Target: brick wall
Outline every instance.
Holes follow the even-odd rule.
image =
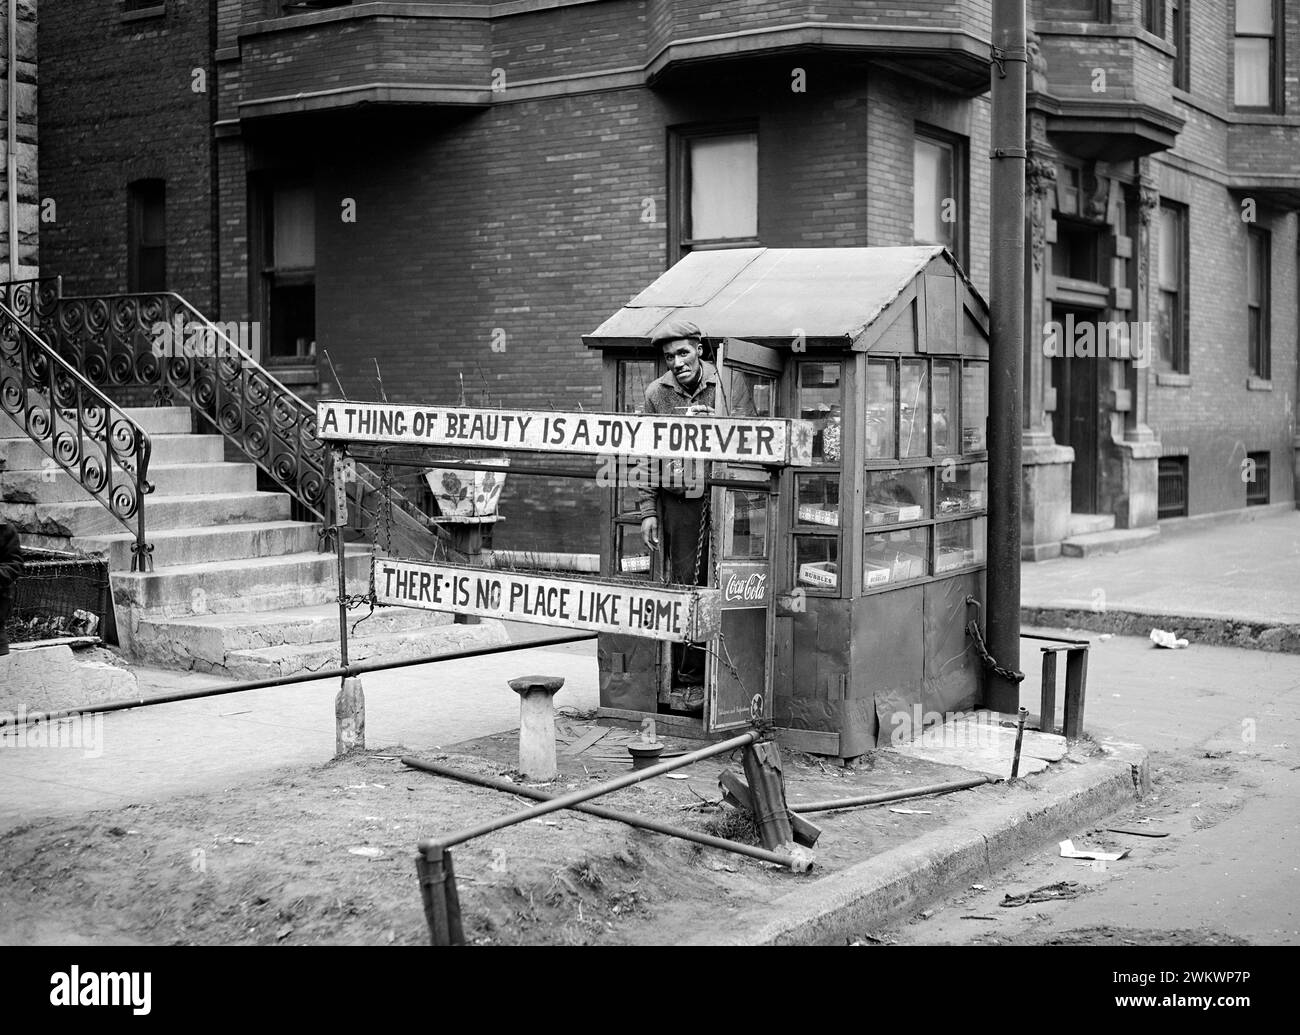
[[[915,97],[889,74],[834,83],[810,74],[808,94],[792,94],[784,67],[767,82],[752,80],[702,91],[627,90],[500,104],[451,128],[334,136],[315,167],[318,203],[318,346],[329,352],[348,395],[375,398],[374,360],[378,360],[391,400],[440,403],[457,401],[463,376],[467,401],[541,409],[601,406],[599,359],[579,339],[667,268],[667,127],[753,117],[759,127],[760,237],[770,247],[911,243],[910,185]],[[565,490],[523,477],[512,479],[501,506],[509,520],[496,530],[497,546],[596,549],[596,524],[582,516],[596,501],[589,488]],[[988,119],[984,103],[956,101],[924,105],[927,120],[957,129],[979,127]],[[978,177],[972,193],[986,219],[987,172],[977,156]],[[340,220],[343,198],[356,199],[357,223]],[[655,222],[642,221],[646,198],[654,203]],[[504,332],[505,351],[492,350],[495,330]]]
[[[1189,386],[1150,385],[1149,422],[1160,438],[1166,456],[1185,455],[1189,457],[1189,514],[1211,513],[1245,506],[1241,466],[1247,452],[1267,450],[1272,454],[1271,494],[1273,503],[1295,498],[1291,459],[1295,426],[1292,396],[1297,377],[1296,360],[1297,322],[1296,216],[1262,210],[1259,225],[1272,232],[1271,295],[1271,392],[1248,389],[1245,283],[1247,225],[1242,222],[1240,204],[1218,182],[1202,176],[1188,176],[1182,188],[1166,194],[1189,205],[1190,267]]]
[[[167,0],[164,16],[141,19],[124,18],[118,0],[84,0],[75,4],[43,3],[39,15],[40,80],[39,107],[42,135],[41,198],[55,217],[40,224],[43,273],[63,275],[65,294],[121,293],[127,289],[127,189],[130,182],[144,177],[166,180],[167,284],[204,311],[213,310],[216,266],[212,230],[210,95],[216,85],[211,57],[208,0]],[[151,399],[148,390],[124,389],[111,393],[122,402],[142,405]]]

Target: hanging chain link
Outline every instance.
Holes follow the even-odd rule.
[[[965,601],[967,605],[975,608],[976,616],[967,623],[967,631],[974,643],[977,651],[980,655],[985,666],[1006,681],[1017,684],[1023,682],[1026,677],[1023,672],[1006,668],[998,664],[996,660],[988,650],[981,631],[979,620],[981,606],[978,600],[972,596],[967,596]]]

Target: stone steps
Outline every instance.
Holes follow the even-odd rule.
[[[316,525],[306,522],[284,521],[268,521],[253,523],[236,523],[206,527],[187,527],[157,530],[149,527],[148,540],[154,547],[153,559],[155,570],[164,567],[315,551],[319,543]],[[115,535],[74,537],[63,547],[108,554],[111,571],[129,570],[134,536],[124,531]]]
[[[209,527],[213,525],[283,521],[290,519],[290,498],[286,493],[240,492],[170,496],[146,496],[146,530],[148,538],[160,530]],[[0,510],[25,536],[88,537],[117,534],[124,531],[124,526],[97,500],[87,497],[75,502],[0,504]]]
[[[257,469],[253,463],[230,463],[218,460],[174,465],[150,465],[147,477],[154,487],[147,502],[152,503],[162,497],[222,494],[254,493],[257,489]],[[43,503],[73,502],[85,499],[89,495],[78,479],[60,468],[52,466],[41,470],[8,470],[2,488],[4,502]],[[115,466],[113,473],[115,478],[130,478]]]
[[[1096,514],[1070,513],[1067,523],[1067,538],[1114,530],[1116,517],[1112,514]]]
[[[1061,541],[1061,556],[1072,557],[1086,557],[1117,553],[1144,545],[1159,537],[1159,528],[1155,526],[1135,529],[1117,529],[1074,536]]]
[[[115,572],[112,576],[113,597],[118,609],[129,609],[136,621],[155,616],[178,617],[213,613],[260,612],[318,604],[338,599],[336,554],[312,552],[177,565],[146,572]],[[345,561],[350,590],[357,591],[368,584],[369,552],[350,548]]]
[[[340,664],[338,610],[336,602],[294,608],[279,608],[254,614],[237,612],[173,617],[142,618],[133,635],[133,654],[143,660],[250,680],[334,667]],[[503,623],[487,622],[473,626],[453,624],[451,615],[397,607],[377,608],[372,615],[364,605],[348,612],[349,661],[412,658],[507,642]]]
[[[219,435],[195,435],[180,433],[165,433],[151,436],[151,468],[160,465],[192,464],[223,461],[224,456],[224,441]],[[47,467],[48,455],[39,445],[24,434],[20,437],[0,437],[0,459],[4,460],[10,471],[33,470],[40,471]],[[9,430],[18,432],[11,424]]]
[[[127,407],[122,410],[149,434],[188,434],[192,432],[192,416],[189,407]],[[20,437],[27,439],[27,434],[15,420],[6,414],[0,414],[0,438]],[[76,412],[68,411],[70,415],[65,416],[63,411],[57,411],[55,422],[56,429],[76,428]]]
[[[446,624],[412,632],[391,633],[349,638],[349,662],[406,660],[507,643],[510,639],[502,622],[489,620],[477,625]],[[262,648],[232,653],[226,657],[224,671],[233,678],[251,680],[338,667],[340,663],[339,643],[335,642]]]
[[[289,520],[291,498],[283,492],[256,492],[256,465],[224,462],[225,444],[219,435],[191,433],[192,415],[186,407],[127,409],[151,435],[153,447],[148,475],[156,490],[145,498],[146,538],[154,546],[152,572],[130,572],[133,536],[69,474],[51,465],[44,451],[6,417],[0,417],[0,456],[8,462],[0,511],[17,524],[27,544],[100,553],[107,557],[121,646],[133,660],[166,667],[198,670],[243,680],[264,679],[339,666],[337,555],[320,551],[316,523]],[[403,608],[377,608],[372,615],[365,606],[348,612],[349,661],[416,658],[508,641],[503,622],[455,625],[450,615]],[[367,546],[358,543],[346,548],[347,592],[363,593],[368,586],[370,558]]]

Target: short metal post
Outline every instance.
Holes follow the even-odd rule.
[[[792,844],[793,836],[784,790],[779,750],[774,740],[747,745],[743,752],[743,766],[751,794],[753,816],[759,828],[764,846],[770,851]]]
[[[1067,739],[1076,739],[1083,735],[1083,722],[1086,688],[1088,649],[1086,645],[1068,650],[1066,661],[1064,734]]]
[[[430,931],[431,944],[436,946],[463,945],[464,940],[458,896],[455,890],[454,873],[449,850],[438,846],[429,846],[416,855],[416,863],[425,915]]]
[[[1017,778],[1020,761],[1024,728],[1027,716],[1027,709],[1019,707],[1018,722],[1013,761],[1009,779],[1013,780]]]
[[[1054,726],[1056,691],[1056,678],[1057,660],[1055,648],[1042,648],[1043,653],[1042,666],[1042,678],[1040,702],[1040,731],[1046,733],[1054,733]]]

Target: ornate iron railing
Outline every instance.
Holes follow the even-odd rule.
[[[326,459],[324,446],[315,438],[315,412],[301,399],[264,369],[238,342],[239,330],[213,323],[177,293],[100,296],[62,296],[36,309],[39,325],[59,354],[83,371],[91,382],[109,389],[136,385],[153,388],[155,401],[166,406],[178,401],[190,407],[318,518],[325,520]]]
[[[147,478],[152,441],[142,427],[27,325],[19,312],[0,301],[0,406],[57,466],[73,477],[120,522],[137,537],[132,547],[132,571],[152,571],[152,547],[146,540],[144,496],[154,490]],[[2,297],[23,306],[24,299],[34,302],[41,290],[35,281],[31,289],[21,284],[6,285]]]
[[[214,323],[177,293],[135,294],[104,296],[62,296],[60,283],[54,290],[32,289],[27,312],[60,354],[96,384],[108,388],[133,385],[152,386],[156,401],[166,405],[177,399],[190,406],[322,523],[328,524],[327,481],[329,468],[326,446],[316,438],[315,410],[261,366],[236,339],[248,340],[238,325]],[[353,486],[359,529],[396,531],[401,552],[431,552],[437,531],[415,505],[390,489],[376,472],[359,465]]]

